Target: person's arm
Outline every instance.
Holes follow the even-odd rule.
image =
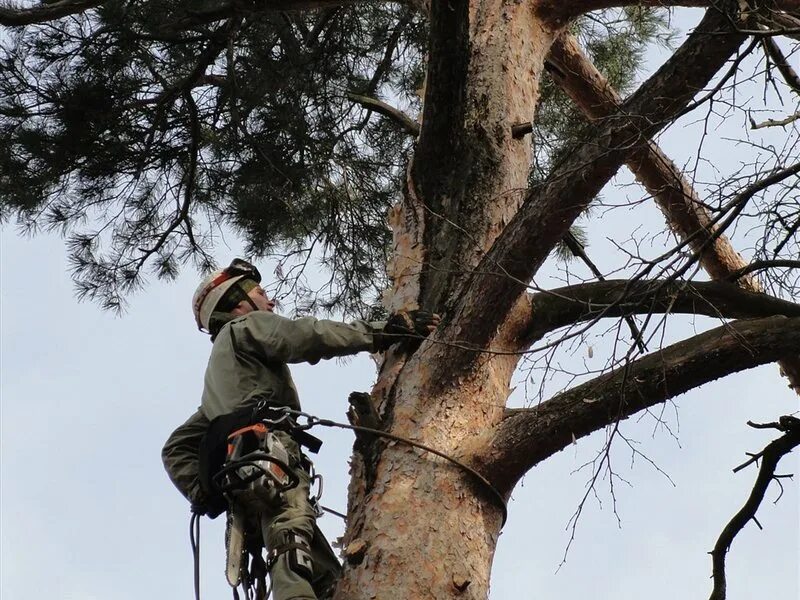
[[[288,319],[270,312],[259,311],[250,313],[243,318],[230,324],[232,334],[238,342],[257,348],[271,359],[285,363],[309,362],[313,364],[323,359],[354,354],[363,351],[375,351],[375,336],[383,330],[383,322],[356,321],[348,323],[306,317],[298,319]]]
[[[202,506],[205,500],[200,484],[199,475],[199,449],[200,443],[209,425],[209,420],[198,410],[183,424],[176,429],[169,437],[162,451],[162,461],[169,477],[178,490],[195,506]]]

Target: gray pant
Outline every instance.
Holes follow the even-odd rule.
[[[260,522],[260,528],[267,550],[279,549],[294,535],[299,535],[309,544],[313,568],[313,577],[311,581],[291,569],[288,552],[280,554],[270,572],[274,600],[322,600],[329,595],[341,569],[335,554],[316,525],[316,513],[309,501],[310,476],[301,465],[301,452],[296,442],[286,433],[276,432],[289,453],[292,466],[301,481],[297,486],[284,492],[278,505],[268,508],[260,507],[257,515],[248,510],[251,517],[256,517]]]

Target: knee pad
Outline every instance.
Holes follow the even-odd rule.
[[[284,543],[269,552],[269,568],[270,570],[282,555],[286,555],[288,565],[290,570],[310,582],[313,580],[313,563],[311,555],[311,551],[309,543],[303,535],[295,532],[290,531],[285,533]]]
[[[296,533],[290,532],[287,536],[287,540],[291,548],[288,553],[288,563],[291,570],[309,581],[313,580],[313,564],[310,546],[303,536]]]

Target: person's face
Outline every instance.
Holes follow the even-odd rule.
[[[276,305],[274,301],[268,297],[264,289],[259,285],[252,289],[248,294],[258,308],[258,310],[273,312]],[[252,309],[248,302],[243,302],[248,308]]]
[[[267,297],[266,293],[260,285],[252,289],[248,294],[248,295],[256,306],[258,310],[262,311],[273,312],[275,306],[275,302]],[[246,301],[242,301],[231,313],[235,315],[243,315],[253,311],[254,310],[251,304]]]

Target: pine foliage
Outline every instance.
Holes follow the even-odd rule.
[[[0,147],[0,216],[31,232],[54,229],[64,234],[79,296],[98,301],[106,308],[121,309],[131,291],[142,286],[148,274],[170,280],[188,262],[205,272],[214,266],[212,250],[227,228],[243,236],[250,257],[277,256],[287,268],[277,276],[296,282],[308,260],[321,259],[330,276],[329,285],[304,300],[314,306],[364,316],[387,283],[384,268],[391,238],[385,212],[399,196],[412,139],[397,124],[348,100],[349,92],[384,100],[415,119],[419,113],[427,32],[424,17],[409,6],[367,4],[302,13],[276,13],[244,8],[222,19],[213,4],[113,0],[92,11],[14,32],[2,39],[0,54],[0,135],[7,142]],[[635,9],[595,12],[574,25],[599,66],[622,91],[631,87],[646,43],[669,34],[663,11]],[[569,146],[581,140],[582,119],[553,85],[544,86],[534,134],[537,150],[532,180],[541,179]]]

